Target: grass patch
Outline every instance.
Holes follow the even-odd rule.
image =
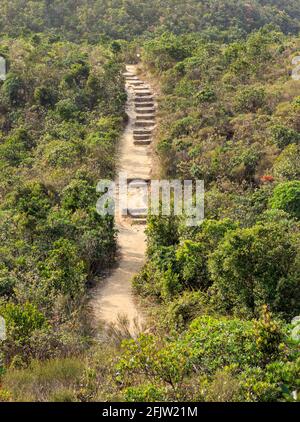
[[[41,402],[48,401],[55,401],[59,402],[70,401],[77,401],[74,392],[83,374],[85,366],[85,362],[79,358],[66,358],[62,359],[54,359],[42,362],[33,361],[27,369],[17,369],[11,368],[6,371],[2,381],[2,388],[6,391],[8,391],[12,401],[24,402],[37,401]]]

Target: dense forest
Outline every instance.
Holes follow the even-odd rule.
[[[138,36],[149,37],[167,31],[177,34],[196,32],[208,37],[213,36],[228,36],[232,38],[238,38],[269,23],[276,25],[285,33],[298,33],[300,24],[300,3],[296,0],[234,0],[154,0],[150,2],[138,0],[35,0],[31,1],[23,0],[1,0],[0,33],[7,34],[13,36],[24,35],[34,32],[44,32],[51,33],[56,37],[80,41],[86,40],[95,43],[102,39],[120,39],[131,40]]]
[[[300,3],[295,0],[187,0],[155,0],[151,2],[135,0],[43,0],[37,1],[1,0],[0,33],[0,55],[7,60],[8,75],[0,84],[0,238],[0,315],[6,320],[7,338],[0,342],[0,401],[255,401],[299,401],[300,382],[299,331],[294,320],[300,312],[300,82],[292,78],[292,59],[300,54]],[[162,177],[205,181],[205,220],[201,226],[187,227],[184,217],[149,216],[147,223],[147,263],[133,281],[134,291],[147,311],[148,327],[133,338],[124,325],[116,328],[96,341],[89,319],[87,295],[90,286],[116,259],[116,232],[113,216],[101,217],[95,212],[97,180],[115,176],[118,140],[126,122],[124,72],[126,61],[135,60],[137,52],[141,54],[140,70],[159,86],[159,110],[155,146]]]

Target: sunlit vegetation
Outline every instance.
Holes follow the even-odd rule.
[[[0,312],[7,322],[7,339],[3,347],[3,359],[8,365],[16,359],[19,363],[28,362],[33,358],[47,358],[72,354],[84,349],[86,341],[85,317],[82,312],[87,286],[114,261],[115,247],[115,232],[113,219],[101,217],[96,212],[96,184],[101,177],[114,177],[114,152],[124,117],[124,105],[126,98],[123,84],[122,65],[110,50],[100,46],[91,47],[81,47],[68,42],[53,42],[45,36],[28,39],[5,39],[0,44],[8,63],[9,73],[0,88],[1,126],[0,153],[1,183],[1,217]]]
[[[162,335],[146,336],[124,346],[125,354],[120,361],[128,387],[126,397],[135,400],[149,392],[149,381],[154,389],[153,396],[194,400],[252,400],[256,401],[293,400],[291,392],[298,388],[289,381],[277,378],[279,367],[286,374],[293,367],[296,372],[300,362],[296,347],[290,355],[268,355],[268,364],[256,361],[259,355],[243,337],[252,325],[264,324],[271,337],[259,341],[272,348],[272,338],[281,350],[287,350],[282,337],[275,335],[277,320],[287,328],[291,320],[300,313],[299,208],[299,110],[300,85],[290,77],[292,59],[299,48],[299,37],[290,38],[270,27],[264,27],[244,40],[227,43],[212,40],[206,41],[200,36],[165,33],[145,43],[143,53],[144,65],[161,81],[160,120],[156,148],[162,163],[162,175],[168,178],[204,179],[206,187],[206,220],[198,227],[186,228],[184,219],[171,217],[148,217],[148,262],[133,282],[137,293],[158,306],[158,328],[170,336],[165,343],[161,342]],[[204,329],[199,340],[194,329],[198,323]],[[225,329],[223,338],[219,327],[211,331],[212,324]],[[142,384],[137,388],[135,382],[138,373]],[[235,359],[235,353],[241,345],[249,351],[238,351]],[[197,363],[198,353],[203,354],[203,360]],[[236,328],[242,329],[234,340]],[[149,350],[159,350],[154,357]],[[249,379],[246,389],[243,379]],[[262,322],[257,323],[263,310]],[[214,359],[218,362],[214,370]],[[218,350],[223,352],[218,358]]]
[[[17,0],[2,0],[1,5],[0,31],[14,36],[34,32],[47,32],[56,37],[80,41],[85,39],[93,43],[103,39],[122,39],[131,40],[138,36],[146,37],[165,31],[171,31],[176,34],[196,32],[201,32],[204,37],[213,37],[238,38],[271,22],[286,33],[295,33],[299,32],[300,7],[297,0],[287,0],[283,1],[275,0],[184,0],[152,0],[151,2],[143,0],[68,0],[64,1],[56,0],[41,0],[37,1]]]
[[[0,313],[7,323],[7,339],[0,342],[0,401],[299,401],[299,334],[295,335],[295,317],[300,315],[300,83],[291,78],[293,57],[300,54],[299,24],[300,10],[299,1],[256,0],[189,1],[155,0],[151,2],[132,0],[44,1],[2,0],[0,21],[0,55],[7,59],[8,77],[0,83]],[[141,56],[140,66],[160,87],[158,126],[154,147],[159,158],[162,177],[205,181],[205,221],[197,227],[187,227],[184,217],[149,216],[147,227],[147,261],[133,281],[134,290],[149,312],[147,330],[131,338],[126,320],[103,336],[103,343],[94,341],[87,301],[88,287],[116,260],[116,234],[113,217],[102,218],[96,212],[96,183],[101,178],[112,178],[115,172],[116,148],[125,120],[124,61],[136,61],[138,52]]]

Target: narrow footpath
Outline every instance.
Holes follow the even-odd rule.
[[[135,326],[141,324],[143,317],[135,302],[131,282],[132,278],[141,270],[145,259],[146,243],[145,229],[147,209],[141,212],[141,207],[137,205],[137,212],[132,211],[133,207],[131,205],[129,214],[123,217],[117,208],[115,216],[118,233],[118,250],[117,265],[106,279],[91,291],[91,304],[95,326],[100,324],[109,325],[118,323],[119,319],[126,317],[129,323],[129,327],[132,331]],[[120,140],[118,155],[118,174],[123,173],[127,174],[128,181],[137,180],[136,185],[129,188],[132,195],[130,202],[134,204],[139,202],[138,197],[133,190],[139,191],[139,181],[143,184],[150,182],[152,162],[151,157],[151,146],[153,131],[155,127],[155,115],[156,111],[154,95],[149,86],[136,75],[136,65],[127,65],[125,75],[126,81],[126,88],[128,96],[126,111],[129,118],[126,128]],[[116,182],[118,192],[118,178]]]

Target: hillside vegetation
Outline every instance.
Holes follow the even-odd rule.
[[[110,51],[100,46],[92,48],[82,47],[66,42],[51,43],[48,38],[36,37],[30,40],[18,39],[7,39],[1,42],[1,49],[9,64],[9,72],[5,81],[1,84],[0,99],[1,118],[0,157],[1,178],[0,187],[1,202],[0,213],[1,260],[0,269],[0,313],[6,320],[8,327],[8,338],[4,345],[5,362],[9,363],[16,358],[27,361],[38,355],[44,358],[79,351],[85,341],[84,317],[80,315],[88,283],[114,262],[115,247],[115,231],[112,217],[102,218],[97,214],[95,206],[97,200],[96,185],[100,177],[111,177],[114,173],[114,151],[122,125],[126,95],[123,88],[122,66]]]
[[[32,32],[51,32],[56,37],[66,37],[71,40],[96,42],[104,38],[133,40],[136,36],[151,36],[156,33],[170,31],[177,34],[193,32],[200,32],[205,36],[217,36],[219,31],[232,37],[240,37],[271,22],[279,27],[284,33],[295,33],[299,31],[300,7],[298,0],[185,0],[152,0],[151,2],[138,0],[69,0],[65,1],[55,0],[39,0],[35,1],[19,0],[1,0],[0,32],[16,36]]]
[[[0,83],[0,239],[0,313],[7,323],[7,339],[1,342],[0,401],[288,401],[299,401],[299,322],[294,319],[300,311],[300,83],[291,77],[293,57],[300,55],[300,6],[298,1],[257,0],[187,1],[155,0],[151,2],[114,0],[41,1],[3,0],[0,21],[0,55],[7,59],[9,70],[6,80]],[[124,107],[126,99],[123,75],[125,60],[136,60],[136,53],[141,53],[140,70],[156,83],[160,92],[155,151],[159,158],[162,177],[205,181],[205,221],[197,227],[187,227],[184,217],[149,216],[147,226],[147,263],[133,281],[134,290],[142,302],[148,317],[147,328],[133,339],[124,320],[96,341],[90,326],[91,314],[86,304],[88,288],[115,261],[116,235],[113,218],[102,218],[95,211],[97,180],[114,176],[117,144],[126,119]]]

